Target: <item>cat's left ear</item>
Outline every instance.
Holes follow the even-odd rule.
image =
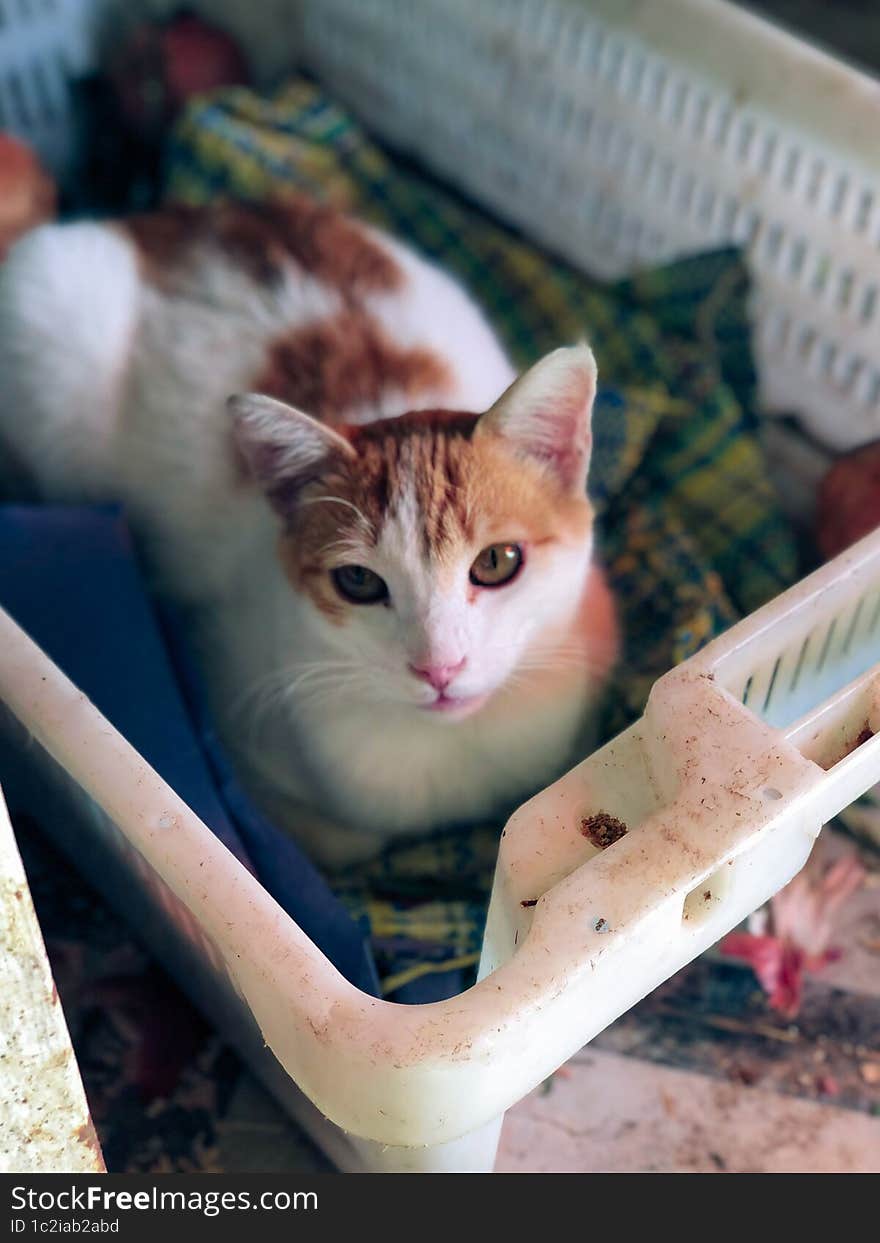
[[[353,459],[356,455],[354,448],[343,436],[294,407],[258,393],[231,396],[226,404],[232,418],[234,444],[255,480],[260,484],[272,504],[284,513],[298,492],[335,460],[340,461]]]
[[[509,387],[490,410],[479,419],[475,434],[500,436],[521,456],[535,460],[546,466],[568,490],[581,493],[585,490],[592,442],[591,418],[596,389],[597,369],[593,353],[585,343],[577,346],[557,349],[535,364]]]

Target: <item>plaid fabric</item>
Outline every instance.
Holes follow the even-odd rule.
[[[175,131],[168,153],[167,197],[196,204],[220,195],[256,199],[293,185],[350,210],[400,236],[457,276],[486,311],[515,362],[524,367],[555,346],[586,337],[594,348],[604,383],[593,418],[595,447],[590,486],[599,517],[601,550],[621,609],[626,651],[608,698],[604,733],[608,737],[640,714],[653,681],[732,623],[791,583],[797,571],[793,537],[776,506],[749,415],[755,382],[746,313],[747,275],[736,251],[706,253],[612,285],[596,283],[378,148],[343,110],[307,80],[295,80],[268,98],[237,87],[193,103]],[[476,963],[497,838],[496,825],[402,846],[340,880],[338,891],[354,916],[368,920],[385,991],[403,997],[405,985],[418,977]]]

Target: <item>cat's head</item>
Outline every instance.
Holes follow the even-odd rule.
[[[271,398],[251,394],[230,399],[237,448],[283,523],[278,552],[291,588],[305,598],[327,644],[327,669],[311,678],[315,695],[349,686],[363,699],[406,706],[441,720],[461,719],[479,709],[496,691],[550,662],[583,597],[592,544],[592,513],[585,490],[591,443],[590,420],[596,384],[596,363],[586,345],[554,351],[528,371],[483,415],[427,410],[356,427],[330,428]]]

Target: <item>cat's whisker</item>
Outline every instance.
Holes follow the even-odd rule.
[[[246,711],[252,715],[262,714],[278,700],[294,694],[310,679],[358,667],[352,662],[347,660],[332,661],[298,662],[275,670],[261,678],[239,697],[230,709],[230,715],[239,715]]]
[[[300,503],[303,507],[320,503],[338,504],[347,508],[354,512],[365,531],[372,533],[373,525],[363,513],[361,509],[348,499],[330,495],[320,495],[320,496],[304,498]]]
[[[520,664],[525,665],[532,665],[545,667],[553,665],[564,665],[568,667],[575,667],[589,663],[590,657],[584,652],[573,652],[569,653],[554,651],[550,651],[546,653],[528,654],[521,659]]]
[[[527,673],[552,673],[575,672],[591,677],[604,673],[608,666],[603,664],[600,657],[592,658],[582,651],[569,653],[552,651],[545,654],[528,654],[521,659],[518,668]]]
[[[591,675],[602,666],[583,660],[577,661],[551,661],[522,664],[520,668],[525,672],[532,673],[582,673],[586,675]]]
[[[354,561],[359,561],[364,556],[364,544],[360,541],[347,536],[324,545],[320,551],[322,556],[329,557],[336,553],[346,553]]]
[[[229,706],[228,713],[230,717],[235,717],[248,708],[254,698],[272,690],[278,681],[289,677],[300,665],[296,664],[271,671],[259,678],[236,698]]]
[[[399,699],[394,695],[367,669],[356,668],[348,675],[326,680],[320,684],[307,687],[302,697],[308,700],[313,709],[325,701],[335,699],[344,694],[351,694],[360,691],[369,692],[369,702],[376,703],[388,702],[399,703]]]
[[[332,683],[350,680],[352,673],[357,667],[346,662],[340,662],[339,668],[335,666],[317,667],[306,670],[290,681],[278,687],[278,699],[284,700],[307,695],[322,684],[328,682]]]

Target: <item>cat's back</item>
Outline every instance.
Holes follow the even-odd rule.
[[[4,377],[0,409],[0,442],[31,484],[56,499],[81,499],[100,493],[108,447],[113,436],[127,360],[136,329],[140,281],[138,260],[127,240],[111,227],[93,222],[41,226],[17,242],[0,268],[0,373]]]
[[[217,594],[266,537],[268,519],[235,451],[225,405],[230,393],[256,391],[278,398],[330,424],[357,424],[429,408],[481,410],[490,406],[513,379],[512,369],[476,305],[449,276],[378,231],[299,194],[252,205],[221,201],[208,207],[175,206],[117,221],[44,226],[20,241],[0,270],[0,371],[5,383],[0,409],[0,455],[47,500],[111,500],[123,503],[159,578],[174,594],[203,598]]]
[[[331,423],[362,423],[420,408],[484,409],[513,380],[512,370],[477,306],[449,276],[378,231],[300,194],[259,203],[219,202],[207,207],[174,206],[117,221],[42,226],[17,244],[0,270],[0,360],[8,398],[0,412],[0,435],[51,498],[114,496],[127,486],[116,468],[134,456],[161,474],[187,475],[198,460],[209,466],[229,465],[220,443],[227,433],[222,406],[230,392],[251,390],[277,397]],[[119,439],[130,440],[138,452],[129,453]]]
[[[173,328],[160,328],[156,346],[160,350],[181,339],[182,317],[190,317],[185,339],[198,339],[197,320],[221,312],[228,330],[238,332],[238,372],[234,385],[276,397],[330,423],[361,423],[419,408],[483,409],[513,380],[512,370],[475,302],[445,273],[376,229],[296,192],[262,202],[220,202],[204,208],[178,206],[119,222],[135,248],[148,299],[158,300],[163,312],[150,317],[175,321]]]

